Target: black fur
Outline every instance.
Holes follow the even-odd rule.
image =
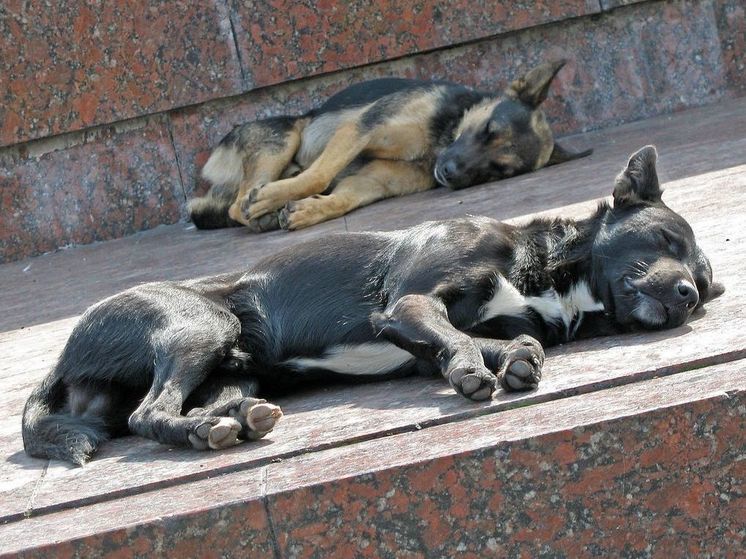
[[[335,348],[389,348],[388,343],[406,351],[402,361],[368,375],[368,379],[408,373],[421,366],[439,371],[459,393],[473,399],[489,398],[498,384],[507,390],[531,389],[540,381],[544,347],[580,338],[645,329],[671,328],[683,324],[694,308],[722,293],[688,224],[661,201],[652,147],[636,152],[617,181],[613,205],[603,203],[587,220],[537,219],[524,226],[511,226],[482,216],[425,223],[403,231],[334,235],[297,245],[259,262],[250,271],[192,281],[154,283],[133,288],[90,307],[76,326],[55,368],[29,398],[23,417],[23,437],[28,454],[83,463],[103,440],[127,430],[170,444],[220,448],[240,438],[258,438],[271,429],[280,411],[252,397],[294,381],[353,375],[362,370],[341,371],[331,364]],[[540,305],[515,308],[514,297],[562,297],[585,284],[604,310],[578,308],[568,317],[545,316]]]

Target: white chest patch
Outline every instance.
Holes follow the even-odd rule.
[[[530,309],[534,310],[547,322],[563,323],[568,330],[573,320],[584,312],[599,311],[604,310],[604,306],[592,296],[588,284],[584,281],[579,282],[567,293],[561,296],[553,289],[545,292],[540,296],[524,296],[504,276],[499,276],[493,297],[484,304],[480,321],[485,321],[497,316],[520,316]]]
[[[353,375],[377,375],[393,371],[414,359],[410,353],[388,342],[378,342],[356,345],[341,345],[330,348],[322,357],[301,357],[287,360],[282,364],[302,369],[322,369],[338,373]]]

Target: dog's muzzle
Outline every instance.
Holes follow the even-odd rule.
[[[669,328],[679,326],[684,323],[696,307],[699,301],[699,294],[697,288],[689,280],[681,279],[664,289],[648,289],[639,282],[627,277],[624,281],[625,291],[636,299],[636,304],[632,313],[635,318],[647,327],[655,328],[662,327]]]

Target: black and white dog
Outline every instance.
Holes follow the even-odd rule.
[[[612,205],[604,203],[587,220],[536,219],[523,226],[511,226],[482,216],[427,223],[401,231],[342,234],[303,243],[265,259],[248,271],[192,281],[152,283],[136,287],[102,301],[88,309],[74,329],[54,369],[29,398],[23,415],[23,438],[28,454],[84,464],[102,440],[130,432],[168,444],[218,449],[267,434],[281,415],[280,408],[255,397],[288,379],[363,376],[376,378],[407,373],[424,366],[439,371],[456,391],[473,400],[489,399],[499,384],[505,391],[536,388],[544,359],[542,347],[576,339],[635,330],[672,328],[683,324],[695,308],[722,293],[688,223],[661,201],[654,147],[648,146],[634,154],[616,181]]]

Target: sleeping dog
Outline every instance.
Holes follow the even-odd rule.
[[[84,463],[100,443],[111,436],[133,433],[169,444],[216,450],[266,435],[282,414],[279,408],[256,397],[291,379],[381,378],[426,368],[439,372],[458,393],[473,400],[489,399],[498,386],[507,391],[535,389],[541,377],[545,346],[595,336],[645,329],[661,329],[682,326],[694,309],[722,293],[688,223],[662,202],[652,145],[634,153],[613,187],[613,204],[602,203],[594,214],[584,220],[538,219],[517,227],[480,216],[425,223],[405,230],[334,235],[300,244],[264,259],[248,271],[189,281],[150,283],[130,289],[90,307],[74,329],[54,369],[29,398],[23,414],[23,440],[29,455]]]
[[[502,95],[480,92],[455,83],[391,78],[374,80],[350,86],[328,99],[322,106],[301,116],[281,116],[244,124],[232,130],[212,153],[201,174],[214,185],[205,197],[190,200],[189,213],[198,228],[214,228],[243,223],[255,232],[279,228],[295,230],[336,217],[380,199],[431,189],[437,183],[456,189],[508,177],[590,154],[592,150],[573,154],[554,142],[553,135],[540,107],[556,74],[566,62],[561,60],[542,64],[512,82]]]

